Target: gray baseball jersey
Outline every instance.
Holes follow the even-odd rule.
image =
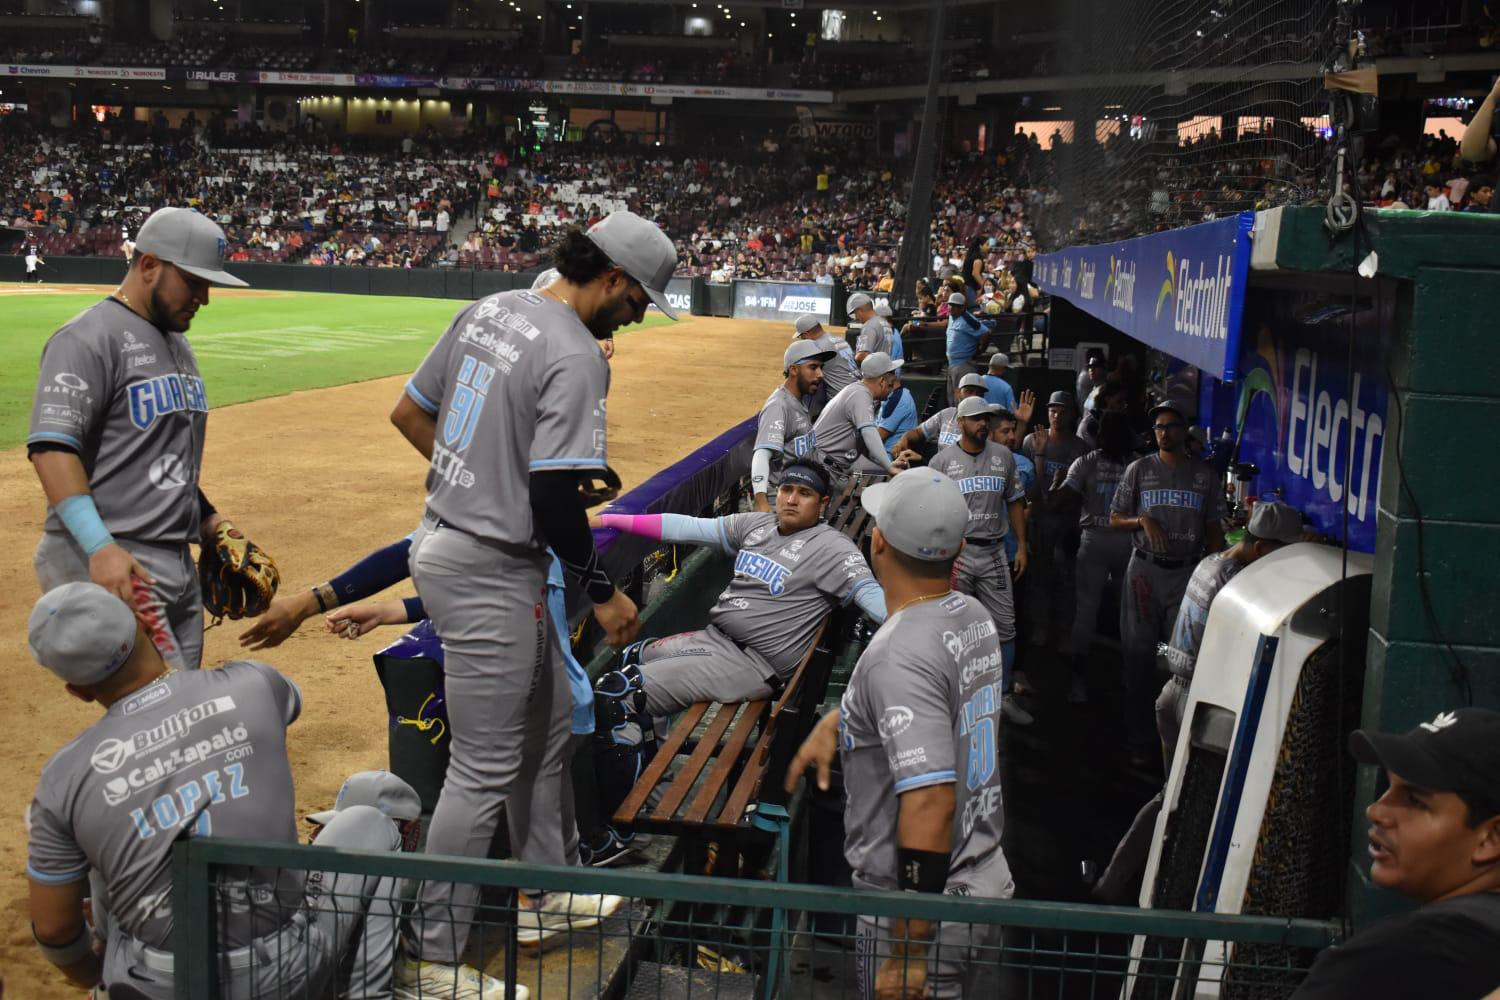
[[[1010,530],[1008,504],[1022,500],[1025,494],[1017,470],[1014,456],[1007,447],[987,438],[983,450],[972,456],[958,443],[937,451],[927,466],[957,481],[971,512],[965,538],[987,540],[1003,538]]]
[[[1117,486],[1125,471],[1126,466],[1112,460],[1101,451],[1096,449],[1074,461],[1069,468],[1063,485],[1080,495],[1083,500],[1078,523],[1083,531],[1100,530],[1110,531],[1110,514]]]
[[[1074,462],[1090,451],[1090,447],[1075,435],[1069,435],[1061,442],[1055,442],[1044,436],[1038,448],[1035,436],[1029,434],[1022,444],[1022,452],[1036,465],[1038,493],[1044,495],[1051,486],[1059,473],[1065,475]]]
[[[772,455],[771,468],[771,483],[773,487],[779,484],[779,473],[785,462],[815,453],[816,440],[811,418],[806,406],[782,386],[777,387],[764,404],[758,418],[755,448],[770,451]]]
[[[850,603],[862,586],[876,586],[873,575],[861,552],[847,536],[827,524],[818,524],[786,536],[778,531],[775,513],[746,513],[726,516],[718,521],[723,547],[736,552],[734,575],[709,614],[709,623],[736,642],[763,656],[783,677],[795,667],[810,644],[817,627],[833,603]]]
[[[475,537],[540,550],[542,543],[536,533],[529,502],[528,471],[603,468],[606,463],[606,401],[610,370],[595,340],[573,310],[552,299],[528,290],[489,295],[461,311],[406,385],[407,396],[438,420],[428,481],[427,507],[448,523]]]
[[[831,335],[825,331],[824,336],[816,341],[823,350],[835,352],[835,357],[826,362],[823,370],[824,382],[830,399],[849,385],[861,380],[858,366],[854,361],[855,356],[844,337]]]
[[[846,387],[830,400],[821,412],[813,428],[818,448],[828,465],[839,471],[847,472],[861,455],[860,430],[876,425],[876,404],[869,388],[861,381]]]
[[[234,660],[219,669],[172,673],[110,706],[105,715],[46,763],[32,803],[27,873],[35,882],[61,884],[83,879],[94,868],[107,886],[111,914],[125,933],[151,947],[171,948],[173,925],[171,847],[180,836],[212,836],[295,844],[294,792],[286,747],[286,728],[300,715],[301,695],[295,684],[264,663]],[[228,922],[221,926],[221,948],[233,948],[276,929],[301,902],[302,880],[292,871],[249,869],[220,889]]]
[[[897,863],[899,796],[907,791],[938,784],[953,784],[957,795],[948,887],[959,885],[976,895],[996,894],[1010,878],[1007,865],[988,862],[1000,854],[1004,816],[997,753],[1002,695],[1002,656],[994,622],[979,603],[960,593],[906,607],[885,622],[860,658],[841,701],[840,746],[847,798],[845,855],[857,878],[882,889],[898,889]],[[972,876],[979,873],[1000,883],[974,885]]]
[[[961,431],[958,425],[956,407],[950,406],[932,415],[919,425],[925,440],[941,447],[956,444],[961,436]]]
[[[1149,515],[1157,521],[1168,536],[1168,549],[1153,554],[1170,559],[1194,559],[1202,552],[1207,524],[1221,521],[1226,516],[1226,503],[1223,490],[1212,467],[1200,461],[1186,460],[1173,469],[1156,454],[1139,459],[1128,466],[1117,487],[1111,511],[1124,516]],[[1151,551],[1144,529],[1132,534],[1134,547],[1147,552]]]
[[[856,354],[868,352],[881,352],[890,353],[893,343],[892,329],[889,323],[881,316],[873,316],[864,323],[857,338]]]
[[[96,507],[112,536],[165,544],[197,541],[199,527],[198,488],[208,404],[193,352],[183,334],[161,331],[112,297],[94,305],[62,326],[44,346],[27,444],[60,443],[76,450],[82,459]],[[56,533],[65,530],[56,514],[49,510],[45,530]]]
[[[1232,558],[1223,552],[1210,555],[1201,560],[1190,578],[1176,619],[1168,646],[1167,659],[1171,673],[1189,679],[1194,671],[1211,605],[1215,597],[1246,564]]]

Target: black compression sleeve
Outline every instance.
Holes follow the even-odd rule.
[[[207,498],[200,487],[197,493],[197,497],[199,509],[200,520],[205,521],[216,513],[216,510]]]
[[[615,593],[614,585],[600,565],[588,523],[586,511],[578,490],[578,472],[574,470],[550,470],[530,473],[530,499],[533,515],[544,539],[557,555],[567,571],[580,579],[586,592],[594,603],[599,604],[609,600]]]

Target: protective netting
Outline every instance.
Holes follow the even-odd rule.
[[[1057,245],[1115,239],[1213,219],[1233,212],[1311,200],[1327,181],[1329,107],[1321,67],[1349,27],[1338,28],[1336,13],[1353,14],[1348,0],[1118,0],[1109,4],[1072,0],[1069,30],[1073,43],[1061,47],[1062,73],[1080,79],[1081,88],[1063,93],[1060,135],[1039,137],[1044,146],[1056,138],[1057,177],[1063,210],[1050,214],[1048,237]]]

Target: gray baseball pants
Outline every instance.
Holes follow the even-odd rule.
[[[648,713],[657,718],[670,716],[700,701],[731,703],[768,699],[773,691],[767,680],[777,673],[766,660],[736,643],[710,624],[702,630],[678,634],[654,641],[641,649],[639,665]]]
[[[146,623],[147,630],[166,663],[175,670],[198,669],[201,664],[204,625],[201,591],[196,568],[187,543],[148,543],[124,538],[115,540],[157,580],[151,586],[134,577],[137,609]],[[34,569],[43,593],[67,583],[89,581],[89,559],[71,535],[64,532],[44,532],[34,555]]]
[[[1138,752],[1144,752],[1155,743],[1151,730],[1151,703],[1160,683],[1156,663],[1156,646],[1168,641],[1194,567],[1194,560],[1183,560],[1182,566],[1170,567],[1159,566],[1137,551],[1132,554],[1125,573],[1121,602],[1120,632],[1124,664],[1125,718],[1128,743]]]
[[[950,360],[947,367],[948,397],[948,405],[956,405],[958,400],[956,395],[959,384],[963,377],[968,374],[981,374],[980,366],[972,360],[964,362],[955,363]]]
[[[339,978],[337,996],[343,1000],[374,1000],[391,996],[400,893],[397,878],[325,872],[309,872],[306,881],[306,901],[282,930],[220,955],[218,996],[224,1000],[260,1000],[264,998],[321,997],[347,958],[350,972]],[[126,934],[109,918],[95,881],[93,912],[105,925],[95,929],[105,935],[104,983],[129,985],[154,1000],[175,1000],[174,953],[149,947]],[[372,806],[353,806],[340,811],[320,833],[316,846],[366,851],[400,851],[401,839],[394,823]]]
[[[1100,606],[1108,589],[1113,588],[1117,602],[1131,549],[1129,533],[1103,528],[1090,528],[1083,532],[1074,568],[1074,604],[1073,619],[1063,651],[1081,657],[1089,652],[1099,617]]]
[[[975,597],[989,613],[996,627],[998,640],[1002,644],[1014,640],[1016,631],[1013,588],[1003,540],[990,544],[977,544],[971,540],[966,542],[954,565],[953,585],[958,591]]]
[[[482,541],[426,515],[413,541],[409,557],[412,579],[443,642],[445,683],[451,736],[449,765],[428,833],[426,853],[485,858],[504,804],[513,854],[530,862],[563,866],[568,861],[562,828],[564,763],[570,739],[571,696],[556,633],[548,621],[546,582],[548,559],[544,554]],[[422,884],[411,922],[420,958],[455,965],[461,960],[479,893],[476,885],[430,882]]]

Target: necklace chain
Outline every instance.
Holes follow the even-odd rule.
[[[888,617],[894,617],[897,613],[914,604],[919,602],[938,599],[952,595],[951,587],[939,593],[921,594],[912,598],[900,605],[891,612]]]

